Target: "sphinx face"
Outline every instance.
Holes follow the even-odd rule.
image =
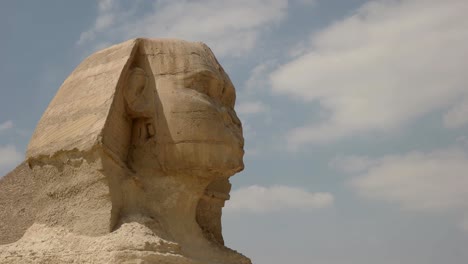
[[[160,168],[170,174],[188,174],[204,177],[219,176],[223,177],[230,176],[243,169],[243,140],[241,123],[234,110],[235,96],[235,90],[229,78],[220,70],[219,66],[198,61],[198,57],[207,57],[207,55],[197,56],[190,53],[185,55],[178,54],[178,59],[185,62],[183,71],[177,71],[177,65],[160,65],[164,57],[143,55],[139,67],[143,68],[149,78],[146,89],[152,91],[152,99],[155,103],[152,118],[134,121],[134,125],[140,123],[145,123],[139,126],[143,128],[143,134],[149,135],[144,130],[148,127],[154,126],[155,135],[143,147],[145,155],[149,152],[153,153],[154,161],[141,161],[139,166],[147,167],[149,163]],[[160,67],[165,67],[167,72],[160,72]],[[143,91],[141,93],[148,97],[148,92]],[[138,157],[133,159],[138,163]]]
[[[232,174],[242,169],[243,143],[241,125],[231,105],[223,101],[221,96],[214,96],[208,92],[212,90],[221,95],[222,85],[222,80],[216,79],[215,74],[207,71],[199,71],[185,74],[181,76],[174,76],[158,78],[156,83],[159,102],[163,115],[158,115],[157,122],[157,127],[164,127],[166,133],[157,144],[160,160],[167,170],[188,170],[197,171],[201,173]]]

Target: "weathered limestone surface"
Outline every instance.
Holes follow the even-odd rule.
[[[251,263],[249,259],[225,246],[221,230],[221,212],[230,191],[229,177],[243,169],[243,141],[241,124],[234,111],[235,88],[211,51],[205,44],[166,39],[134,39],[102,50],[85,59],[64,82],[39,122],[28,147],[26,160],[0,180],[0,263],[247,263]]]

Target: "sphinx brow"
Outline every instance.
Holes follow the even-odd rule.
[[[217,81],[220,83],[224,82],[222,77],[218,74],[217,73],[210,70],[187,71],[182,70],[178,71],[170,72],[163,73],[153,74],[153,76],[158,77],[164,77],[177,76],[182,78],[180,79],[194,79],[198,77],[207,77]]]
[[[196,76],[200,76],[209,77],[221,81],[221,79],[219,75],[214,72],[210,70],[205,70],[205,69],[203,70],[193,71],[192,73],[188,73],[191,75],[195,77]]]

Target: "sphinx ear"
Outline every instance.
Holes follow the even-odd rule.
[[[145,117],[149,117],[151,113],[149,108],[150,104],[148,103],[149,99],[146,91],[148,80],[146,73],[144,70],[138,67],[134,67],[130,72],[128,76],[124,90],[124,95],[127,107],[128,114],[133,118]]]

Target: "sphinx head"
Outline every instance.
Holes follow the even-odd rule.
[[[190,174],[196,177],[227,177],[243,169],[243,141],[241,124],[234,111],[235,91],[231,82],[207,46],[201,43],[195,43],[167,40],[166,41],[146,42],[141,43],[127,77],[125,85],[123,85],[126,110],[132,120],[132,139],[128,159],[131,168],[135,170],[152,170],[171,175]]]
[[[235,91],[231,81],[218,62],[209,48],[205,44],[175,40],[155,39],[157,40],[137,39],[119,44],[94,54],[81,63],[65,81],[41,119],[30,142],[27,152],[28,159],[51,156],[68,151],[88,152],[98,146],[103,148],[117,160],[134,171],[139,170],[153,170],[154,172],[175,175],[189,173],[197,177],[227,177],[243,169],[243,141],[241,124],[234,111]]]

